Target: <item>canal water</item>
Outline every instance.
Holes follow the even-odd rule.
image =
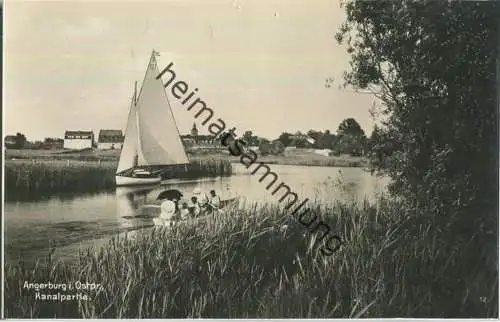
[[[238,196],[244,202],[278,202],[279,196],[272,196],[266,186],[270,181],[269,177],[259,183],[261,170],[254,176],[240,164],[233,164],[233,176],[186,181],[168,181],[153,187],[118,188],[113,192],[79,195],[59,195],[45,200],[9,202],[5,203],[5,262],[13,262],[21,258],[29,262],[46,257],[52,244],[57,248],[56,256],[69,259],[77,258],[79,248],[101,244],[120,232],[152,226],[152,219],[126,219],[122,217],[144,214],[143,205],[153,203],[161,191],[168,189],[179,189],[186,197],[190,197],[194,188],[198,187],[207,192],[212,189],[216,190],[223,199]],[[278,165],[269,165],[279,176],[277,183],[284,182],[302,198],[327,202],[338,200],[344,201],[367,198],[371,200],[385,191],[389,179],[374,176],[360,168],[313,167]]]

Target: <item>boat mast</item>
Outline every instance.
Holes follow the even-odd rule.
[[[128,160],[127,152],[131,152],[135,155],[137,155],[137,146],[133,147],[133,153],[128,146],[130,143],[127,144],[127,139],[131,134],[130,130],[136,127],[136,122],[132,121],[132,115],[136,116],[135,110],[136,102],[136,90],[131,98],[131,102],[127,120],[123,144],[121,150],[116,174],[124,173],[132,169],[137,166],[137,161],[134,161],[138,158],[136,157],[133,158],[131,163],[127,162],[129,161],[124,162],[128,165],[123,164],[123,159]],[[120,164],[122,165],[120,168]]]
[[[137,105],[137,81],[135,81],[134,92],[134,105]]]
[[[138,154],[143,152],[142,151],[141,136],[140,127],[139,116],[140,118],[139,112],[137,106],[137,81],[135,81],[135,87],[134,98],[135,96],[134,103],[135,108],[136,120],[137,138],[137,150],[135,160],[135,167],[137,167],[139,163],[138,160]]]
[[[134,112],[136,115],[136,120],[137,136],[138,144],[137,146],[140,150],[140,136],[139,127],[138,116],[139,118],[138,112],[136,107],[137,105],[137,81],[135,81],[134,86],[134,93],[133,100],[134,108],[135,106]],[[134,159],[134,167],[137,167],[138,165],[138,150],[137,148],[136,153]]]

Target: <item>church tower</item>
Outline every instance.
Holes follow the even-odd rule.
[[[194,141],[197,142],[198,140],[198,131],[196,125],[196,123],[193,123],[193,126],[191,130],[191,135]]]

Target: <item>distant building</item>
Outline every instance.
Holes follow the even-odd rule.
[[[4,144],[5,148],[9,149],[18,147],[17,146],[17,137],[13,135],[7,135],[4,140]]]
[[[64,147],[64,140],[59,138],[45,138],[44,142],[43,143],[43,148],[46,149],[63,149]]]
[[[81,149],[92,148],[94,143],[94,135],[92,131],[65,131],[64,142],[64,149],[72,149],[79,150]]]
[[[44,147],[44,145],[42,141],[37,141],[31,142],[27,141],[24,147],[26,149],[34,149],[32,150],[43,149]]]
[[[124,138],[122,130],[100,130],[98,138],[97,148],[100,149],[104,150],[111,149],[121,149],[124,141]]]
[[[221,148],[222,146],[220,139],[216,138],[215,139],[213,135],[199,135],[195,137],[191,136],[193,135],[187,134],[189,135],[181,135],[181,139],[183,143],[186,147],[192,148],[211,149]]]
[[[325,156],[329,156],[332,155],[333,151],[330,149],[316,149],[315,148],[314,153]]]
[[[194,123],[192,128],[190,134],[185,135],[181,135],[181,139],[185,146],[191,148],[206,149],[210,149],[221,148],[222,146],[220,139],[216,138],[212,135],[199,135],[198,130],[195,123]]]
[[[256,152],[260,149],[259,148],[258,146],[249,146],[248,149],[253,151]]]
[[[195,138],[198,136],[198,131],[196,125],[196,123],[193,123],[193,126],[191,130],[191,136]]]
[[[300,133],[293,134],[289,137],[291,141],[289,145],[289,147],[305,148],[309,148],[312,147],[315,142],[313,138],[306,134],[303,134],[299,132]]]

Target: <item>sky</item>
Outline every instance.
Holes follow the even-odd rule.
[[[367,134],[371,133],[374,121],[368,112],[375,99],[372,95],[356,93],[353,89],[337,89],[343,82],[342,75],[349,67],[349,57],[344,47],[337,44],[334,36],[345,17],[338,0],[317,0],[311,1],[283,0],[226,1],[220,0],[106,1],[33,1],[11,0],[5,2],[4,35],[4,136],[21,132],[30,140],[42,140],[46,137],[64,137],[64,130],[92,130],[96,133],[101,129],[124,129],[135,81],[142,82],[153,49],[161,53],[157,59],[160,70],[172,62],[178,80],[184,80],[190,88],[199,88],[197,95],[229,126],[234,126],[238,135],[249,129],[259,136],[275,139],[282,132],[307,131],[311,129],[336,131],[340,122],[347,117],[355,118]],[[171,105],[180,133],[188,133],[193,125],[193,114],[170,95]],[[209,132],[198,120],[197,125],[202,135]],[[333,85],[327,89],[324,81],[333,78]]]

